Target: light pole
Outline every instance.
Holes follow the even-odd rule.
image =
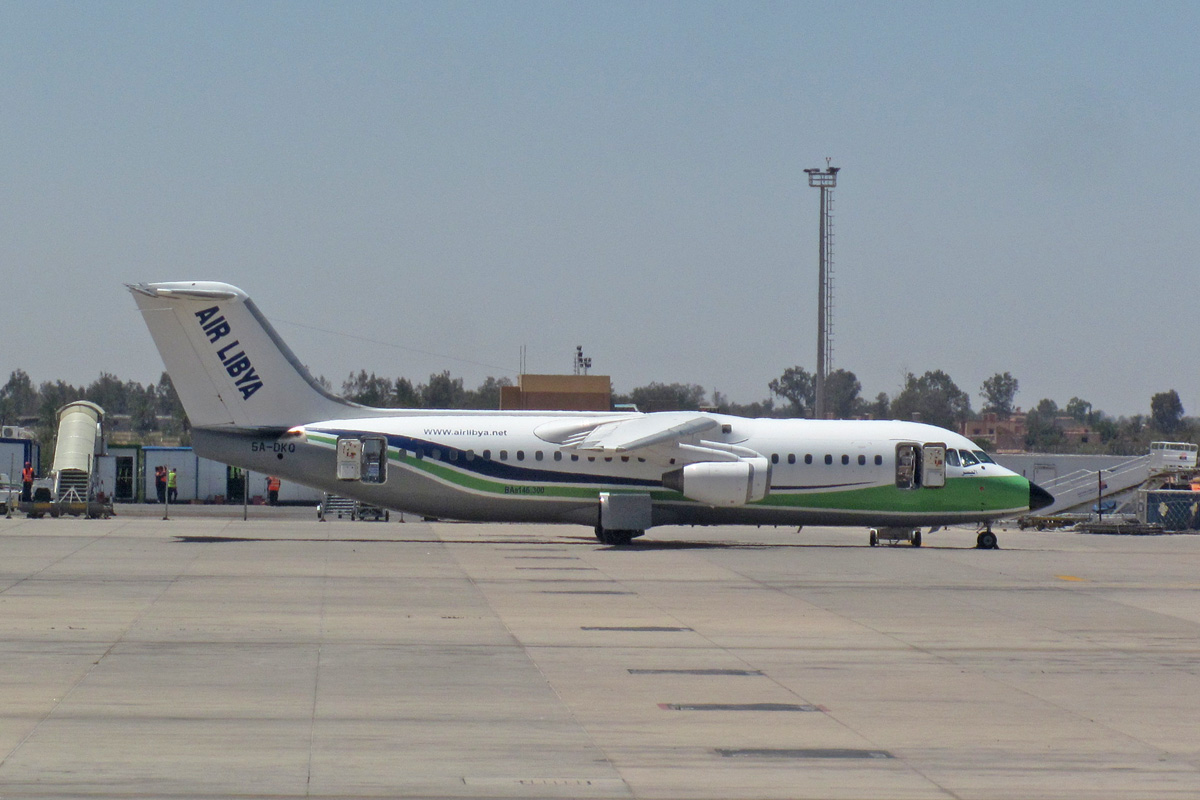
[[[828,158],[826,170],[814,169],[804,169],[809,179],[809,187],[820,188],[819,253],[818,329],[817,361],[815,383],[814,418],[823,419],[826,415],[825,383],[832,357],[831,337],[833,296],[832,289],[832,189],[836,187],[837,174],[841,168],[830,167]]]

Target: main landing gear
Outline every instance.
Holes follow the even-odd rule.
[[[881,541],[893,545],[902,541],[907,541],[914,547],[921,547],[921,529],[907,528],[883,527],[870,529],[870,535],[869,542],[871,547],[876,547]]]
[[[595,532],[596,538],[603,544],[613,546],[626,546],[631,544],[632,539],[644,535],[644,530],[629,530],[605,529],[599,526],[595,526]]]
[[[985,528],[978,533],[976,549],[995,550],[999,549],[998,544],[998,540],[996,536],[992,531],[989,523]]]

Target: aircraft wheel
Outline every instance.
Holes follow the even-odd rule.
[[[876,547],[878,544],[878,533],[874,530],[870,530],[869,543],[871,547]]]
[[[920,530],[913,531],[911,542],[912,546],[918,548],[922,546],[922,538]]]
[[[602,543],[611,546],[626,546],[630,544],[635,537],[641,534],[642,531],[609,529],[604,529],[597,527],[596,532],[597,539]]]
[[[996,536],[991,530],[986,530],[980,532],[977,538],[977,549],[991,550],[998,549],[998,541]]]
[[[608,544],[615,546],[626,546],[630,545],[635,534],[635,531],[625,530],[611,530],[607,532]]]

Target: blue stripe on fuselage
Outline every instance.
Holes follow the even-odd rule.
[[[314,432],[340,437],[383,436],[391,448],[412,452],[421,451],[425,459],[483,476],[506,481],[556,483],[572,484],[577,483],[591,484],[598,483],[656,488],[661,488],[661,481],[600,474],[579,473],[518,466],[493,459],[485,459],[475,450],[473,460],[466,459],[467,450],[456,448],[437,442],[400,435],[364,432],[360,430],[336,430],[312,428]],[[442,458],[431,459],[428,452],[435,448],[442,452]],[[448,453],[455,453],[455,459],[448,459]]]

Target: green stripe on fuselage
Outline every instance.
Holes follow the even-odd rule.
[[[751,505],[759,507],[893,513],[1000,513],[1028,507],[1029,485],[1025,478],[1014,475],[949,478],[945,487],[904,490],[889,484],[842,490],[773,493]],[[487,477],[431,459],[417,459],[394,447],[388,446],[389,461],[404,468],[416,470],[467,491],[514,499],[567,499],[596,500],[601,492],[650,494],[653,501],[696,503],[671,490],[603,484],[603,476],[580,476],[581,481],[589,481],[588,485],[569,485],[531,481],[505,481]],[[335,448],[337,438],[308,432],[308,441]]]
[[[1028,507],[1029,489],[1028,481],[1020,476],[1006,476],[949,478],[943,488],[900,489],[891,484],[844,491],[769,494],[759,505],[802,508],[856,511],[882,511],[902,513],[975,512],[999,512]]]

